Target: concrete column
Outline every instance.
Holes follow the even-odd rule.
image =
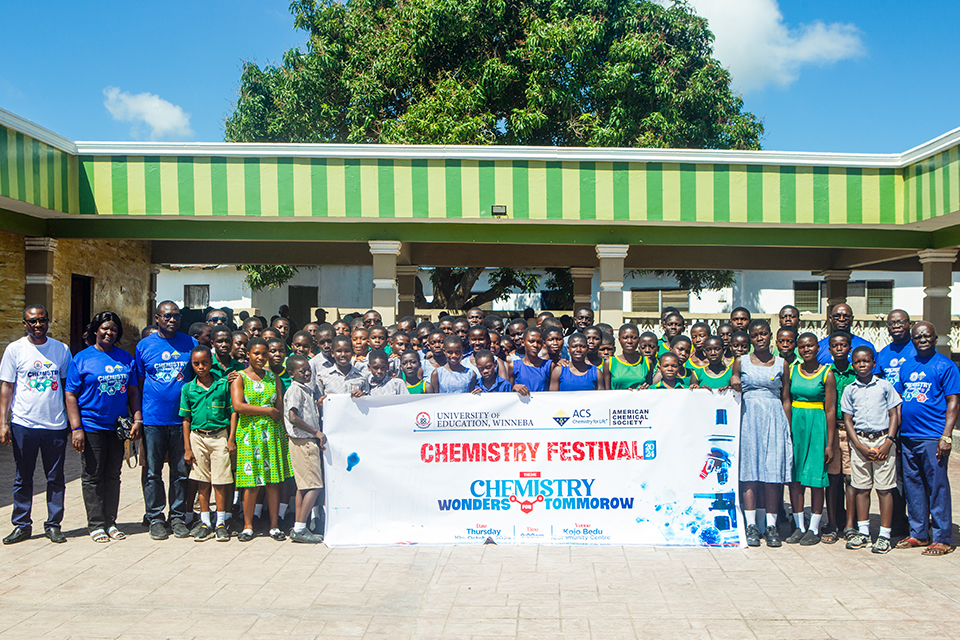
[[[415,315],[416,307],[415,295],[416,289],[416,280],[419,269],[418,265],[396,265],[398,292],[398,318]]]
[[[813,275],[819,275],[824,279],[826,286],[827,305],[826,314],[829,317],[835,305],[847,302],[847,285],[851,274],[851,270],[827,270],[813,273]]]
[[[157,303],[158,277],[160,270],[160,264],[150,264],[150,270],[149,287],[147,293],[147,297],[145,313],[145,322],[144,326],[149,326],[155,323],[155,315]],[[235,317],[234,322],[239,325],[239,319]]]
[[[55,238],[41,237],[27,237],[25,241],[25,306],[33,304],[41,304],[46,308],[52,320],[55,316],[53,304],[54,255],[58,242]],[[67,318],[63,326],[69,327],[69,318]]]
[[[591,306],[592,296],[592,280],[596,270],[592,267],[587,268],[575,267],[571,267],[571,273],[573,280],[573,291],[574,311],[578,308],[584,306]]]
[[[381,314],[384,325],[392,324],[396,321],[397,303],[397,257],[400,253],[401,245],[400,241],[368,241],[373,260],[373,277],[372,308]]]
[[[957,257],[958,249],[927,249],[919,252],[919,259],[923,269],[924,300],[923,305],[923,320],[931,322],[937,330],[938,340],[936,349],[948,357],[951,355],[949,336],[952,324],[950,290],[952,283],[953,265]]]
[[[599,262],[600,276],[600,285],[598,321],[610,324],[616,333],[623,321],[623,294],[622,290],[624,269],[624,261],[629,249],[629,245],[596,245],[596,250]]]

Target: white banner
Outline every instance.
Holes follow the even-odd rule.
[[[354,399],[347,396],[328,396],[324,406],[324,430],[329,442],[325,457],[327,516],[326,541],[329,546],[408,544],[477,544],[489,540],[505,544],[743,546],[746,537],[738,513],[739,395],[729,392],[721,395],[704,390],[541,392],[524,399],[513,393],[396,396]]]

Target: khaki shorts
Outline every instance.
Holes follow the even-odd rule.
[[[321,453],[318,440],[314,438],[291,438],[289,440],[289,450],[294,476],[298,490],[306,490],[323,488]]]
[[[190,445],[195,458],[195,462],[190,469],[189,478],[197,481],[217,485],[231,485],[234,481],[233,466],[227,443],[230,430],[225,428],[214,433],[200,433],[191,430],[190,437]]]
[[[832,461],[828,466],[827,473],[831,475],[842,474],[846,476],[851,475],[851,455],[845,427],[842,422],[837,425],[837,437],[834,442],[834,455]]]
[[[892,447],[886,459],[882,461],[869,461],[854,447],[851,454],[852,472],[851,485],[855,488],[861,490],[875,489],[880,490],[889,490],[896,487],[896,475],[897,463],[896,448]],[[860,442],[869,448],[879,447],[883,443],[886,432],[882,432],[872,436],[858,436]]]

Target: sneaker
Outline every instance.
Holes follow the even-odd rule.
[[[883,537],[878,537],[874,543],[871,549],[872,553],[879,554],[884,554],[890,551],[892,547],[891,543],[889,538]]]
[[[149,529],[149,533],[152,540],[166,540],[169,536],[165,523],[161,521],[151,522]]]
[[[323,542],[323,536],[318,534],[313,533],[305,529],[299,532],[292,531],[290,535],[290,541],[298,543],[317,544]]]
[[[746,529],[746,535],[747,545],[750,547],[759,547],[761,543],[760,542],[760,535],[758,527],[754,524],[749,524]]]
[[[813,531],[812,529],[808,529],[803,535],[799,542],[800,546],[812,546],[817,544],[821,542],[821,536]]]
[[[277,541],[282,541],[286,540],[286,536],[280,528],[276,528],[269,531],[269,536],[273,539]]]
[[[191,536],[191,532],[183,520],[179,519],[173,519],[171,523],[172,532],[176,538],[187,538]]]
[[[203,522],[197,517],[193,523],[189,525],[190,535],[196,537],[200,529],[203,525]]]
[[[202,522],[201,525],[196,529],[196,533],[194,534],[194,538],[196,542],[202,542],[214,536],[214,529]]]
[[[238,542],[247,542],[251,541],[254,537],[253,533],[247,530],[243,530],[238,536]]]
[[[777,528],[768,526],[765,533],[765,541],[767,547],[781,547],[782,543]]]
[[[849,527],[844,529],[843,536],[846,541],[850,541],[852,537],[860,535],[859,530],[855,528]]]
[[[222,525],[218,525],[215,532],[216,540],[218,542],[225,542],[230,540],[231,535],[226,526]]]
[[[845,548],[852,550],[860,549],[866,546],[869,542],[869,537],[858,532],[849,536],[846,543]]]
[[[792,534],[783,541],[789,544],[797,544],[804,538],[805,532],[798,528],[797,528],[791,533]]]

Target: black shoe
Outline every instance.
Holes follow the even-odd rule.
[[[191,526],[189,526],[190,531],[190,535],[196,538],[199,531],[203,524],[202,520],[198,516]]]
[[[222,525],[218,525],[215,531],[216,542],[225,542],[230,540],[231,535],[226,526]]]
[[[283,531],[279,529],[274,529],[269,532],[269,536],[273,539],[277,541],[282,541],[286,540],[286,536]]]
[[[32,534],[31,528],[27,527],[18,527],[20,526],[14,528],[12,532],[2,540],[2,545],[11,545],[30,539]]]
[[[67,542],[67,538],[62,532],[60,527],[50,527],[45,530],[45,535],[51,542],[56,543],[63,543]]]
[[[215,533],[213,528],[208,525],[201,523],[199,527],[196,529],[196,533],[194,535],[194,540],[197,542],[202,542],[213,537]]]
[[[238,542],[247,542],[251,541],[254,537],[254,535],[248,531],[244,530],[238,536]]]
[[[187,538],[191,536],[191,532],[182,519],[172,519],[171,524],[172,532],[176,538]]]
[[[795,544],[799,543],[804,536],[804,531],[798,528],[797,528],[783,541],[789,544]]]
[[[774,527],[768,526],[765,532],[765,541],[767,547],[781,547],[782,543],[777,529],[774,525]]]
[[[818,533],[814,533],[812,529],[808,529],[806,533],[802,537],[798,543],[802,546],[812,546],[817,544],[821,542],[821,537]]]
[[[299,532],[291,531],[290,537],[291,541],[297,543],[318,544],[323,542],[323,536],[318,534],[313,533],[306,529]]]
[[[149,527],[149,534],[152,540],[165,540],[169,537],[169,533],[164,522],[160,521],[156,521],[151,523]]]
[[[746,535],[747,545],[750,547],[759,547],[761,543],[760,542],[760,535],[758,527],[754,524],[749,524],[746,529]]]

